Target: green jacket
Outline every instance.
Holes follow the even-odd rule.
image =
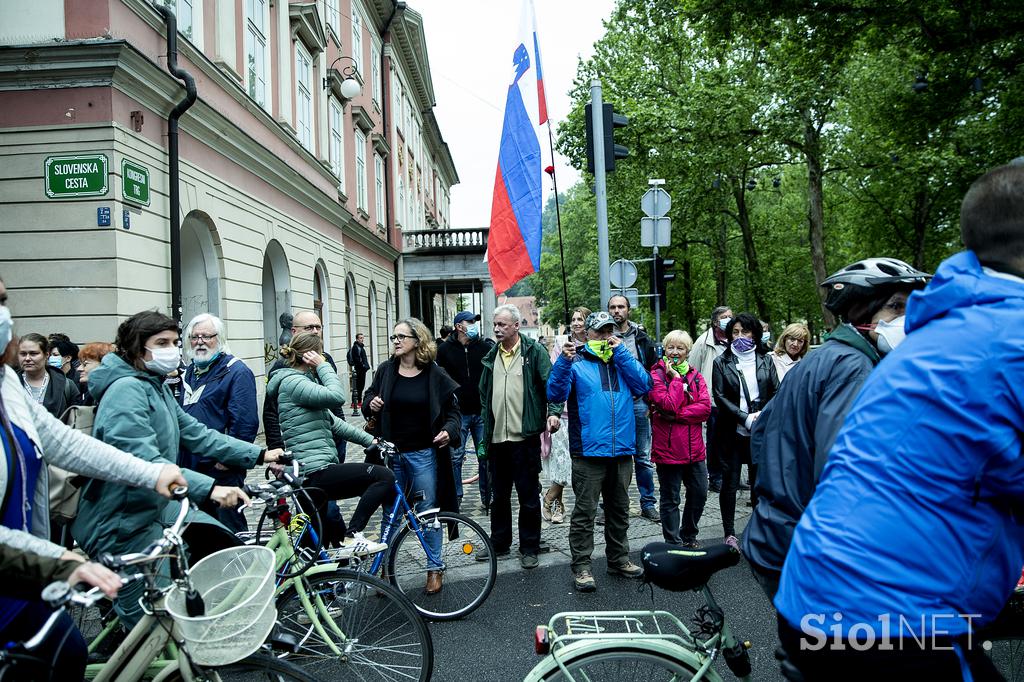
[[[344,405],[347,397],[338,375],[326,361],[317,366],[317,378],[311,372],[285,367],[274,372],[268,384],[267,392],[270,397],[277,400],[281,432],[285,447],[292,450],[296,459],[302,463],[304,476],[339,462],[335,436],[368,447],[373,441],[373,437],[364,431],[340,419],[329,410]]]
[[[185,412],[164,385],[162,377],[135,369],[114,353],[104,357],[99,367],[89,373],[89,390],[98,403],[92,436],[149,462],[175,463],[180,448],[202,453],[225,464],[252,468],[262,451],[259,446],[238,440],[209,429]],[[170,502],[154,491],[91,479],[83,488],[77,517],[72,527],[72,534],[90,556],[98,556],[101,552],[122,553],[139,551],[161,536],[161,518]],[[189,487],[189,497],[197,503],[206,501],[215,482],[210,477],[185,469],[183,473]],[[208,523],[217,523],[202,512],[192,512],[195,519]],[[176,504],[168,513],[168,518],[177,508]]]
[[[565,403],[547,403],[546,394],[547,381],[551,368],[549,353],[540,343],[520,334],[520,352],[523,357],[524,377],[524,400],[522,421],[523,435],[528,436],[538,435],[545,430],[548,416],[560,417]],[[483,443],[490,445],[494,424],[494,417],[491,411],[491,401],[493,386],[494,364],[501,345],[497,343],[482,359],[483,370],[479,384],[481,409],[484,431]]]

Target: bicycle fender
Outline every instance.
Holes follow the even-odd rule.
[[[542,682],[559,669],[559,662],[566,667],[579,659],[612,648],[619,650],[634,650],[641,653],[656,653],[679,661],[697,671],[710,662],[692,651],[670,641],[646,639],[642,641],[634,642],[619,640],[585,640],[573,642],[557,650],[557,657],[549,654],[524,677],[524,682]],[[701,679],[711,682],[721,682],[721,678],[713,667],[708,667]]]

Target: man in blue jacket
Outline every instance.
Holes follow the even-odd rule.
[[[816,492],[797,527],[776,598],[780,636],[787,658],[782,671],[794,666],[806,681],[844,679],[987,679],[996,674],[983,651],[977,629],[993,621],[1012,593],[1024,561],[1024,458],[1021,426],[1024,421],[1024,216],[1024,166],[1009,165],[988,172],[972,185],[961,205],[961,236],[968,249],[944,261],[925,290],[912,295],[907,305],[906,338],[866,381],[834,444]]]
[[[644,367],[628,352],[621,339],[613,334],[615,322],[606,311],[590,313],[585,324],[589,342],[577,353],[574,344],[567,342],[551,370],[547,386],[548,403],[568,401],[569,427],[569,448],[572,461],[572,484],[576,500],[571,519],[569,540],[575,588],[582,592],[593,592],[597,588],[591,568],[594,527],[599,497],[604,499],[606,552],[609,573],[629,578],[641,578],[644,570],[629,559],[628,529],[629,497],[636,443],[634,398],[650,391],[652,382]]]
[[[185,328],[186,352],[191,361],[184,374],[181,399],[184,411],[211,429],[250,443],[255,440],[259,427],[256,388],[254,374],[240,359],[231,355],[227,343],[224,323],[217,317],[204,312],[192,319]],[[240,486],[244,484],[246,473],[244,468],[225,465],[200,453],[182,451],[179,456],[179,465],[211,476],[219,486]],[[207,510],[233,532],[245,530],[247,526],[243,515],[231,508],[211,508]]]

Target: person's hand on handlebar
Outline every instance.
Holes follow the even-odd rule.
[[[110,598],[115,598],[123,582],[118,574],[100,564],[92,562],[83,562],[66,578],[69,585],[74,586],[79,583],[85,583],[99,589]]]
[[[181,470],[177,465],[171,464],[167,464],[162,467],[154,490],[166,498],[171,498],[173,489],[179,486],[187,486],[187,482],[183,476]]]
[[[244,491],[238,487],[228,486],[214,486],[209,498],[223,508],[232,508],[236,506],[241,502],[248,505],[251,501]]]
[[[271,463],[276,462],[280,460],[285,451],[281,448],[277,448],[265,451],[263,455],[263,461],[268,464]]]

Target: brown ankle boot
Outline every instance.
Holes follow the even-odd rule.
[[[427,578],[425,592],[429,595],[436,594],[440,592],[442,588],[442,572],[437,570],[432,570],[427,572]]]

